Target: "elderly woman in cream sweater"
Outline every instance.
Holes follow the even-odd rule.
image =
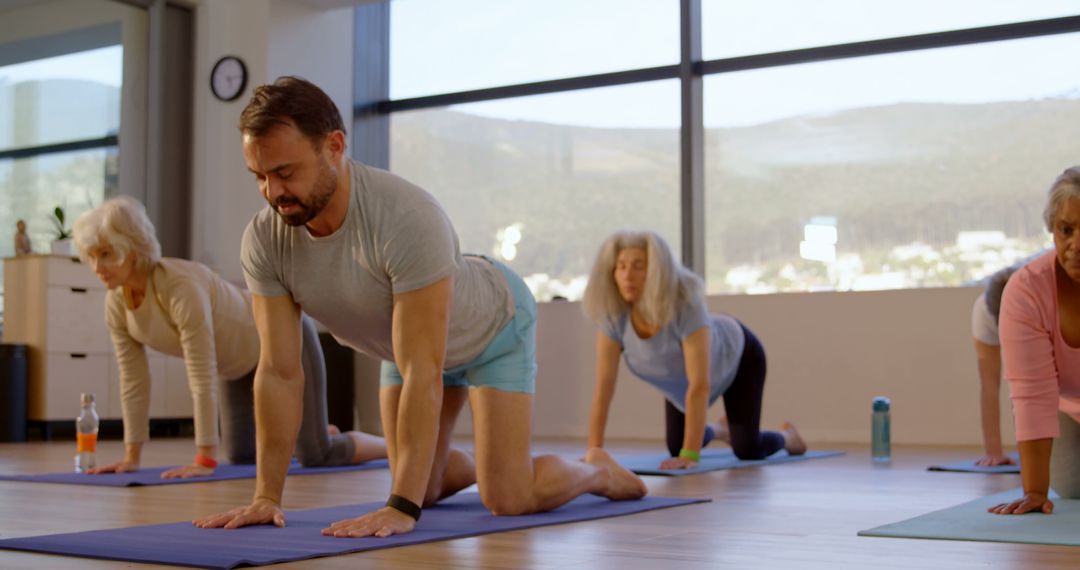
[[[253,394],[254,371],[259,357],[259,337],[256,330],[249,293],[228,282],[200,263],[176,258],[162,258],[155,231],[142,205],[131,198],[113,198],[79,217],[73,225],[73,238],[82,258],[108,288],[104,316],[112,338],[119,367],[125,450],[124,460],[95,468],[91,473],[126,472],[138,470],[143,446],[149,438],[150,373],[144,346],[184,359],[193,401],[196,452],[190,463],[162,473],[165,479],[212,475],[217,465],[219,446],[224,442],[225,454],[231,463],[255,463],[255,404]],[[314,323],[306,317],[302,322],[304,387],[303,420],[295,452],[301,463],[309,467],[351,464],[386,457],[385,442],[379,437],[355,431],[340,433],[327,423],[325,366]]]

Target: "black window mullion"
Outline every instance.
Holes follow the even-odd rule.
[[[110,135],[100,138],[44,145],[0,151],[0,160],[7,159],[22,159],[51,154],[117,146],[119,140],[117,135]]]

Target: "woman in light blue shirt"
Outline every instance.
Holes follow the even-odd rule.
[[[700,460],[700,449],[714,439],[728,441],[739,459],[761,459],[783,449],[794,455],[805,453],[806,446],[791,423],[785,422],[780,433],[759,430],[766,365],[764,350],[755,335],[732,316],[708,314],[701,279],[676,261],[665,241],[653,231],[627,232],[616,232],[605,241],[594,264],[584,298],[584,311],[598,325],[596,385],[590,416],[589,447],[602,447],[607,417],[618,371],[620,353],[633,373],[662,392],[665,398],[667,446],[672,457],[661,464],[662,469],[693,468]],[[723,395],[728,423],[707,424],[707,407]]]

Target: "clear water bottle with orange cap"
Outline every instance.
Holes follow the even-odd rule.
[[[83,473],[96,467],[96,444],[99,427],[99,419],[95,406],[95,398],[93,393],[82,393],[80,398],[81,404],[81,410],[79,415],[76,419],[77,452],[74,459],[75,466],[75,472]]]

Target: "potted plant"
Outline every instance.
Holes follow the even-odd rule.
[[[66,227],[64,210],[61,206],[57,206],[53,211],[53,217],[49,219],[53,222],[55,238],[51,244],[51,252],[56,255],[72,256],[74,251],[71,236],[71,231]]]

